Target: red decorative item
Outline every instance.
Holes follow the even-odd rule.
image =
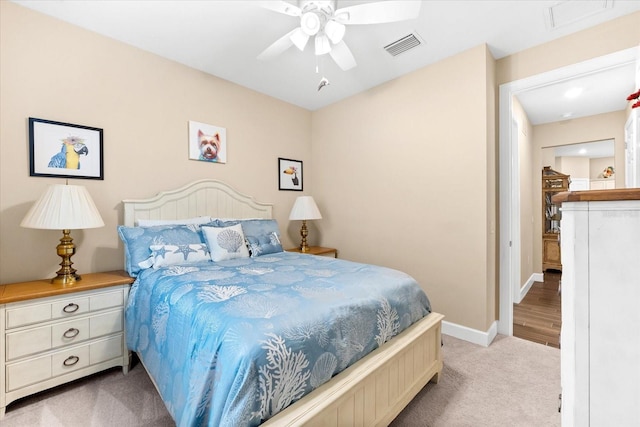
[[[634,109],[632,108],[636,108],[640,107],[640,101],[639,101],[635,103],[634,103],[631,108]]]
[[[640,90],[636,91],[638,92],[633,93],[627,97],[627,100],[630,101],[637,99],[640,97]]]

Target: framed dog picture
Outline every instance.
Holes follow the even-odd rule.
[[[35,118],[29,118],[29,138],[30,176],[91,179],[104,180],[103,158],[103,129]]]
[[[279,190],[303,191],[303,163],[302,161],[283,158],[278,158],[278,166]]]
[[[226,129],[212,125],[197,122],[193,121],[189,121],[189,159],[217,163],[226,163],[227,159],[226,134]]]

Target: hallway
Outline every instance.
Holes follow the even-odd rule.
[[[520,304],[514,304],[513,313],[514,317],[513,326],[513,336],[550,346],[560,348],[561,308],[561,296],[559,292],[559,285],[561,277],[561,272],[546,271],[544,275],[544,282],[535,282]]]

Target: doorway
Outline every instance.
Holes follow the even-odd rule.
[[[520,230],[520,172],[518,162],[518,146],[511,141],[517,141],[517,128],[512,111],[513,97],[520,93],[592,73],[611,67],[624,65],[635,62],[637,49],[633,48],[554,70],[549,72],[501,85],[499,92],[499,197],[500,236],[499,243],[499,311],[498,332],[505,335],[513,335],[513,308],[514,296],[520,292],[520,251],[521,247]]]

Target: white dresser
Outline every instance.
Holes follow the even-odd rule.
[[[6,406],[17,399],[114,366],[122,366],[125,374],[129,366],[129,356],[124,339],[124,309],[132,279],[120,272],[87,274],[73,286],[52,285],[47,280],[1,285],[0,290],[0,333],[2,340],[0,347],[0,418],[4,415]]]
[[[562,427],[579,427],[640,426],[640,188],[562,193],[554,197],[554,201],[562,202],[561,247],[563,258],[562,293],[561,371],[562,397]]]

